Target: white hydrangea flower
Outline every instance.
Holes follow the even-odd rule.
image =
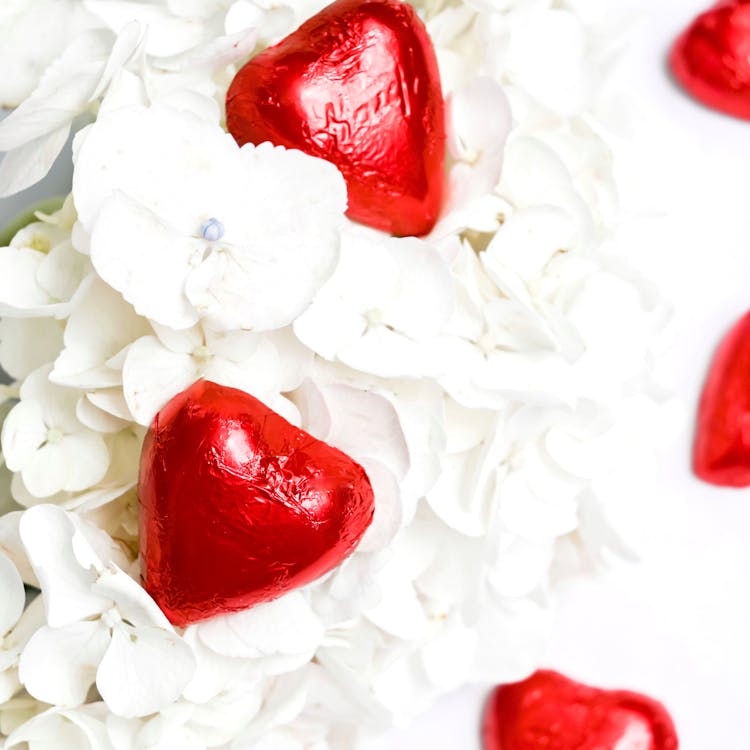
[[[269,330],[286,326],[309,305],[316,291],[332,274],[338,258],[339,232],[347,199],[342,175],[329,163],[267,144],[239,148],[231,137],[220,129],[183,112],[156,106],[149,108],[125,108],[106,115],[85,131],[77,149],[74,196],[81,226],[89,234],[92,263],[103,280],[122,294],[138,313],[162,325],[181,331],[203,320],[214,329]]]
[[[22,653],[19,668],[20,679],[32,696],[47,703],[69,707],[81,706],[93,681],[110,711],[124,717],[144,716],[165,708],[177,698],[193,676],[195,661],[189,646],[181,640],[154,602],[137,583],[120,569],[114,561],[123,559],[107,535],[53,506],[41,505],[26,511],[20,525],[21,539],[41,585],[47,623],[32,636]],[[99,550],[91,545],[99,541]]]
[[[3,424],[2,445],[5,462],[10,470],[21,474],[25,486],[34,497],[45,498],[61,491],[74,492],[87,489],[103,479],[109,465],[109,453],[101,435],[83,426],[76,416],[76,406],[79,396],[76,391],[64,389],[49,382],[50,366],[44,366],[30,374],[20,389],[20,401],[11,411]]]
[[[445,368],[444,360],[450,356],[449,343],[441,335],[453,309],[453,284],[448,265],[434,247],[416,238],[384,238],[377,233],[351,226],[343,235],[340,261],[332,278],[320,291],[309,308],[294,323],[294,331],[303,343],[325,358],[338,360],[354,368],[385,377],[435,375]]]
[[[16,234],[8,248],[0,248],[0,314],[12,317],[64,317],[69,313],[71,302],[89,272],[90,266],[88,259],[75,251],[71,243],[69,233],[62,228],[48,222],[34,222]]]

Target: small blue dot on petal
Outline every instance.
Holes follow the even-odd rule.
[[[225,231],[224,225],[217,219],[212,217],[206,221],[201,225],[201,236],[206,240],[212,242],[220,240],[223,236]]]

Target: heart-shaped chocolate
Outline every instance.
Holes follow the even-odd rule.
[[[703,391],[698,412],[697,429],[694,447],[693,464],[696,475],[707,482],[721,486],[740,487],[750,486],[750,313],[746,313],[735,325],[722,341],[715,354]]]
[[[692,96],[711,107],[737,117],[750,120],[750,0],[724,0],[697,18],[679,38],[672,49],[670,60],[672,71],[677,79]]]
[[[539,671],[525,681],[498,687],[489,699],[483,722],[483,742],[485,750],[678,750],[678,740],[672,720],[664,707],[653,699],[633,692],[601,690],[578,683],[552,671]]]
[[[373,492],[365,471],[347,455],[300,430],[245,392],[200,380],[170,401],[156,416],[143,446],[139,482],[141,555],[143,584],[173,624],[183,626],[212,616],[236,611],[273,599],[330,571],[352,552],[370,524],[374,511]]]
[[[350,218],[399,236],[427,234],[434,225],[440,211],[444,189],[444,169],[446,138],[444,104],[435,53],[425,28],[410,4],[399,0],[336,0],[279,43],[256,56],[240,70],[229,88],[226,105],[228,129],[240,145],[267,141],[328,160],[338,167],[347,182]]]

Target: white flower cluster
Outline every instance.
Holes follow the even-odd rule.
[[[15,381],[0,392],[3,422],[0,473],[0,739],[3,748],[169,749],[342,750],[369,747],[386,727],[406,721],[442,693],[470,680],[513,681],[537,667],[551,624],[550,589],[572,559],[589,563],[628,553],[616,522],[631,508],[629,455],[643,446],[650,401],[650,341],[663,316],[656,295],[629,270],[610,238],[618,217],[612,154],[596,118],[597,99],[612,52],[616,22],[600,0],[423,0],[417,3],[437,50],[449,113],[450,195],[439,223],[429,237],[394,239],[346,220],[344,179],[331,164],[268,144],[239,148],[222,127],[222,97],[241,60],[289,32],[326,2],[170,0],[17,1],[0,11],[0,40],[22,38],[17,28],[47,25],[66,9],[70,39],[25,47],[28,97],[0,126],[0,191],[9,194],[44,175],[79,114],[96,118],[76,136],[73,192],[62,209],[27,226],[0,253],[0,365]],[[159,407],[200,377],[248,391],[296,424],[350,454],[366,468],[376,492],[376,519],[354,555],[327,577],[271,603],[176,631],[139,584],[136,471],[143,434]],[[0,43],[0,70],[15,49]],[[42,591],[25,606],[24,584]]]

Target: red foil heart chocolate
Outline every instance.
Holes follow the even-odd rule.
[[[676,78],[692,96],[711,107],[742,119],[750,119],[750,0],[724,0],[708,11],[699,16],[679,38],[673,48],[670,59],[671,67]]]
[[[672,720],[664,707],[649,697],[626,691],[607,691],[580,684],[552,671],[539,671],[525,681],[498,687],[493,693],[486,708],[483,725],[483,742],[485,750],[678,750],[678,740]]]
[[[750,487],[750,313],[747,313],[730,331],[717,349],[703,392],[700,403],[693,459],[694,470],[697,476],[710,483],[723,486],[738,487]]]
[[[330,571],[353,551],[373,518],[374,496],[365,471],[349,457],[292,425],[247,393],[201,380],[169,402],[155,418],[143,446],[139,482],[141,555],[143,584],[173,624],[183,626],[216,615],[241,610],[275,598]]]
[[[443,196],[446,135],[444,105],[435,53],[424,26],[408,3],[397,0],[337,0],[279,43],[256,56],[240,70],[229,88],[226,106],[228,128],[239,144],[268,142],[299,150],[334,163],[347,180],[350,218],[396,235],[421,235],[429,232],[437,220]]]

